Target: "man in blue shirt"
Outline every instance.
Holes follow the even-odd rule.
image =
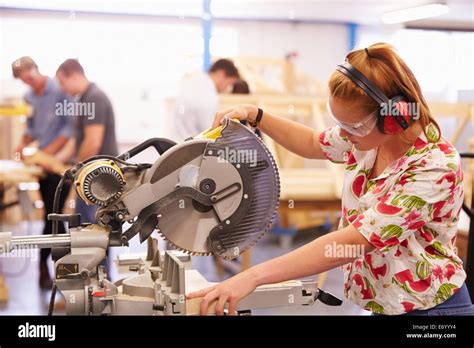
[[[27,120],[27,127],[17,151],[21,155],[24,148],[33,142],[37,142],[39,149],[50,155],[56,154],[66,143],[72,135],[72,119],[64,114],[59,106],[69,99],[60,89],[56,80],[41,74],[32,58],[28,57],[21,57],[12,63],[12,72],[14,77],[18,78],[31,88],[25,96],[25,101],[32,106],[32,113]],[[46,170],[46,175],[39,182],[42,199],[44,203],[44,224],[43,234],[50,234],[52,230],[52,222],[47,220],[47,215],[53,212],[53,201],[56,188],[60,180],[60,176]],[[47,260],[51,252],[50,249],[42,249],[40,261],[40,276],[39,281],[41,289],[50,288],[52,284],[47,265]],[[69,186],[65,185],[60,198],[60,209],[62,210],[69,191]],[[58,233],[65,233],[64,225],[60,222]]]

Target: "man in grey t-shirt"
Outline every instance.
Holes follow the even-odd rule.
[[[118,153],[115,130],[115,122],[113,109],[110,101],[103,91],[98,88],[94,83],[90,83],[85,91],[78,100],[78,103],[86,106],[83,110],[86,113],[77,118],[75,137],[76,135],[76,144],[78,151],[76,160],[81,161],[91,156],[93,152],[102,155],[118,156]],[[103,128],[103,137],[102,145],[96,138],[96,145],[100,147],[98,151],[92,151],[98,149],[89,147],[90,144],[85,143],[87,128],[95,125],[99,126],[99,132]],[[91,106],[87,109],[87,105]]]
[[[80,162],[92,156],[99,155],[109,155],[114,156],[118,155],[118,150],[115,131],[115,122],[113,109],[110,101],[103,91],[98,88],[95,84],[89,81],[85,75],[83,68],[77,60],[73,59],[69,59],[60,65],[56,73],[57,78],[63,91],[72,96],[79,97],[72,106],[66,109],[72,111],[75,117],[76,162]],[[82,221],[94,223],[96,207],[88,207],[79,197],[76,201],[76,212],[81,213]]]

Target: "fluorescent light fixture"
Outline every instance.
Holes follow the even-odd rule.
[[[388,12],[383,14],[381,18],[383,23],[392,24],[406,22],[421,19],[433,17],[445,14],[449,12],[449,8],[446,4],[438,3],[429,4],[420,6],[402,9]]]

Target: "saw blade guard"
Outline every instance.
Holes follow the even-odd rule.
[[[175,174],[175,178],[168,177],[162,178],[162,182],[177,187],[184,185],[192,187],[219,200],[209,206],[201,205],[190,197],[186,197],[157,211],[159,215],[158,227],[160,235],[180,250],[196,255],[204,255],[215,254],[227,259],[235,258],[255,244],[272,225],[278,205],[279,197],[279,179],[277,167],[271,154],[260,139],[248,128],[233,120],[226,120],[222,127],[203,132],[195,139],[190,140],[171,150],[157,167],[157,173],[175,156],[174,163],[178,162],[189,153],[200,151],[202,155],[198,158],[187,155],[191,160],[185,163],[180,163],[179,173]]]

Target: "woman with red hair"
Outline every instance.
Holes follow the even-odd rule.
[[[454,147],[442,137],[439,127],[432,116],[415,76],[390,45],[380,43],[348,54],[344,63],[338,66],[329,81],[328,113],[337,125],[320,133],[308,127],[261,110],[252,105],[240,105],[217,113],[212,127],[218,126],[225,117],[247,120],[287,149],[305,158],[329,160],[346,166],[342,198],[342,216],[338,230],[323,236],[287,254],[255,266],[215,286],[190,294],[190,298],[203,297],[200,313],[205,314],[210,303],[216,301],[216,313],[222,314],[226,306],[230,314],[235,314],[237,302],[260,285],[279,282],[321,273],[342,265],[344,270],[344,293],[347,298],[363,308],[376,314],[395,315],[437,315],[474,314],[473,306],[465,285],[466,274],[455,247],[458,220],[464,194],[460,157]],[[326,252],[330,246],[355,246],[362,252],[357,255]]]

